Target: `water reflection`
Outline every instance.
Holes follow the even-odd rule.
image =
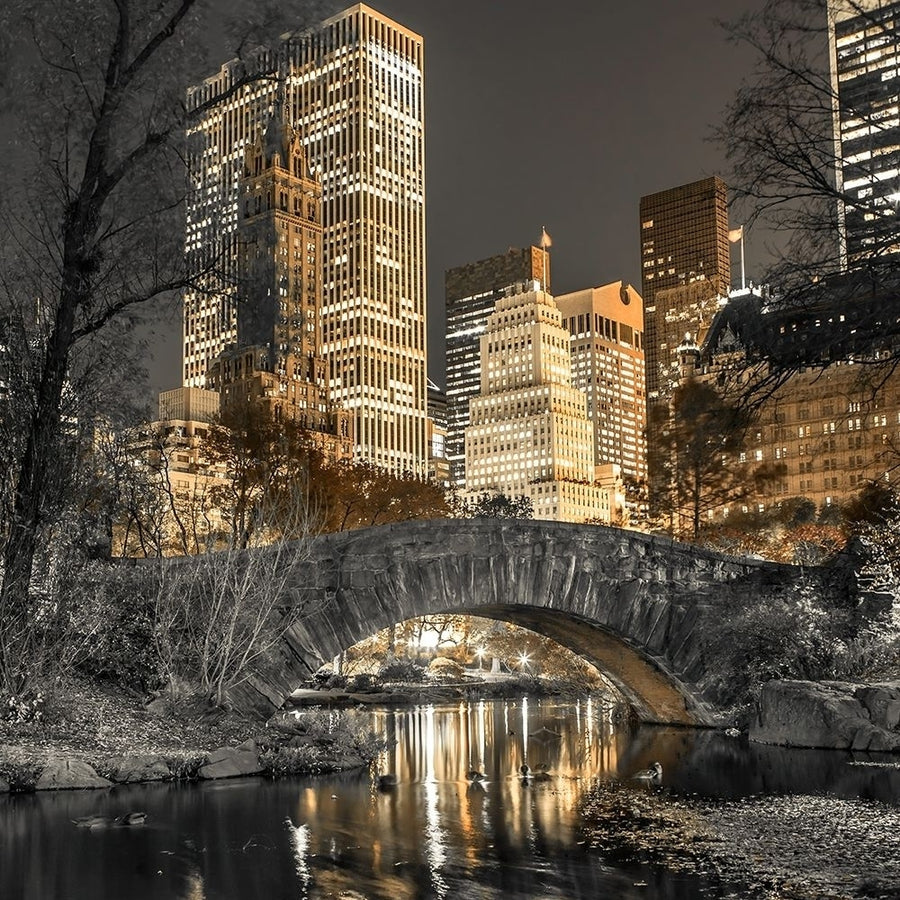
[[[371,773],[367,770],[325,778],[278,781],[238,780],[215,784],[118,787],[108,792],[73,792],[0,798],[0,896],[30,900],[124,898],[217,898],[390,898],[559,898],[634,897],[675,899],[699,897],[701,882],[645,867],[614,865],[586,849],[579,827],[578,802],[595,779],[624,778],[658,758],[664,767],[663,790],[727,797],[774,792],[830,793],[896,802],[900,796],[900,769],[852,767],[850,754],[761,747],[712,733],[656,728],[630,734],[614,727],[606,710],[587,699],[581,703],[491,702],[379,712],[376,720],[393,744]],[[138,809],[148,811],[146,827],[98,830],[75,828],[71,819],[94,814],[114,816]],[[522,781],[519,766],[546,767],[549,779]],[[397,784],[382,791],[373,775],[394,773]],[[469,771],[484,773],[483,782],[471,782]]]

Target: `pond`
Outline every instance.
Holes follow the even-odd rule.
[[[406,898],[662,898],[727,897],[728,887],[616,857],[615,861],[588,847],[579,813],[580,800],[597,780],[623,779],[636,790],[659,790],[713,797],[782,793],[829,794],[896,804],[900,799],[900,770],[854,765],[848,753],[767,748],[710,731],[618,727],[602,701],[559,702],[524,699],[366,711],[391,744],[372,770],[275,781],[248,779],[184,785],[120,786],[105,792],[64,792],[0,797],[0,897],[26,900],[152,898],[269,900],[327,898],[402,900]],[[93,814],[115,816],[138,810],[147,812],[146,825],[124,828],[79,828],[72,819]],[[655,760],[664,767],[659,789],[629,780],[629,776]],[[521,779],[522,764],[547,777]],[[381,789],[377,775],[389,774],[396,783]],[[475,771],[485,776],[473,782],[466,774]]]

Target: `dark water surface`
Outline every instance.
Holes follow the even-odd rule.
[[[379,791],[372,771],[272,781],[245,779],[203,784],[118,787],[109,791],[0,796],[0,899],[5,900],[169,900],[266,900],[328,898],[403,900],[407,898],[502,898],[683,900],[729,896],[728,887],[638,864],[614,863],[588,848],[580,830],[579,801],[597,779],[625,778],[657,759],[664,767],[661,791],[726,798],[775,793],[825,794],[900,804],[900,769],[850,764],[883,759],[832,752],[768,748],[707,731],[643,728],[631,733],[613,726],[605,709],[597,702],[565,703],[521,700],[420,707],[374,713],[376,722],[393,744],[375,770],[396,774],[397,786]],[[114,816],[137,810],[147,811],[147,824],[139,828],[78,829],[71,820],[93,814]],[[548,768],[549,780],[523,782],[517,773],[521,763]],[[465,774],[476,769],[486,775],[485,784],[471,785]]]

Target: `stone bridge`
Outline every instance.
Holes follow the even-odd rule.
[[[718,554],[660,537],[610,527],[499,519],[450,519],[401,523],[314,538],[291,574],[293,602],[302,603],[306,611],[273,652],[231,696],[236,706],[261,710],[280,706],[287,695],[327,660],[379,630],[409,618],[438,613],[463,613],[510,622],[550,637],[595,665],[619,688],[643,721],[690,725],[715,723],[717,704],[727,699],[729,673],[713,671],[704,658],[704,637],[710,626],[752,599],[777,604],[790,602],[802,575],[820,595],[847,602],[855,588],[852,566],[798,567]]]

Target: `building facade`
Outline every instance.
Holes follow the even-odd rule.
[[[469,422],[469,402],[481,389],[481,360],[480,339],[497,302],[510,285],[537,280],[549,291],[550,287],[550,255],[536,245],[525,248],[511,248],[505,253],[447,270],[445,274],[447,432],[446,453],[450,466],[452,484],[459,488],[465,486],[465,430]]]
[[[352,422],[349,413],[329,400],[326,362],[321,342],[322,264],[321,186],[309,173],[298,133],[273,116],[245,151],[245,163],[240,185],[236,300],[237,312],[236,342],[220,354],[207,371],[207,386],[220,394],[223,412],[251,402],[263,405],[271,418],[277,421],[289,419],[300,424],[329,459],[338,460],[352,456]]]
[[[125,556],[185,555],[201,552],[217,545],[226,527],[215,499],[216,490],[229,478],[224,465],[211,463],[204,447],[211,426],[219,414],[219,394],[202,388],[181,387],[158,394],[158,419],[131,431],[128,435],[130,462],[135,468],[135,476],[128,500],[112,530],[113,553]]]
[[[322,341],[330,400],[351,412],[355,456],[397,472],[426,473],[425,209],[423,43],[420,36],[361,3],[255,57],[254,65],[271,76],[244,85],[247,63],[229,62],[217,74],[188,91],[188,107],[198,111],[198,121],[189,137],[189,168],[192,190],[187,209],[187,249],[198,273],[220,256],[223,273],[211,278],[205,290],[187,291],[184,300],[184,385],[204,386],[210,365],[236,337],[235,278],[241,205],[241,177],[247,145],[254,140],[265,117],[279,114],[298,131],[311,171],[322,186]]]
[[[696,336],[702,324],[680,313],[686,308],[727,296],[730,289],[730,251],[726,187],[722,179],[715,176],[642,197],[640,201],[640,228],[645,360],[648,404],[667,399],[667,380],[676,356],[676,350],[687,330]],[[671,325],[677,318],[679,333],[674,333]]]
[[[728,398],[752,398],[756,388],[758,413],[739,463],[774,464],[783,473],[767,484],[765,492],[741,504],[759,512],[790,498],[808,498],[820,508],[837,505],[857,495],[869,483],[895,489],[900,481],[900,376],[895,365],[896,349],[888,346],[892,338],[886,331],[883,344],[868,348],[841,346],[847,332],[853,330],[853,321],[841,314],[830,319],[814,310],[803,310],[793,315],[788,311],[767,309],[764,297],[742,292],[721,309],[701,346],[685,355],[683,377],[695,377],[713,385]],[[833,351],[828,358],[803,359],[797,351],[811,345]],[[783,374],[772,368],[782,359],[789,362]]]
[[[615,464],[624,475],[643,481],[647,476],[645,443],[646,409],[643,333],[643,303],[640,294],[629,284],[618,282],[555,297],[563,319],[563,325],[570,332],[573,385],[586,394],[588,416],[593,423],[595,460],[597,465]]]
[[[598,473],[594,459],[594,429],[588,417],[586,395],[573,386],[569,330],[563,327],[562,316],[552,297],[536,282],[511,289],[498,301],[480,338],[481,389],[469,402],[470,423],[465,430],[466,468],[466,494],[473,499],[484,493],[500,493],[510,497],[525,496],[531,498],[535,518],[562,521],[618,521],[621,499],[614,487],[618,474],[610,465],[605,473]],[[597,481],[605,476],[605,487]]]
[[[648,502],[651,515],[659,515],[665,492],[665,475],[657,470],[652,461],[660,458],[656,452],[660,436],[657,430],[668,414],[668,405],[678,381],[678,348],[688,333],[695,337],[708,327],[717,308],[719,297],[727,297],[730,286],[730,254],[726,186],[720,178],[715,176],[642,197],[640,203],[640,223],[645,366],[648,469]]]
[[[429,455],[428,478],[446,488],[450,486],[450,468],[446,452],[447,422],[447,404],[446,393],[429,379],[428,384],[428,431]]]
[[[895,0],[829,0],[828,15],[837,189],[841,260],[844,267],[857,261],[896,255],[900,250],[900,231],[897,215],[900,204],[900,69],[897,62],[900,49],[900,3]]]

